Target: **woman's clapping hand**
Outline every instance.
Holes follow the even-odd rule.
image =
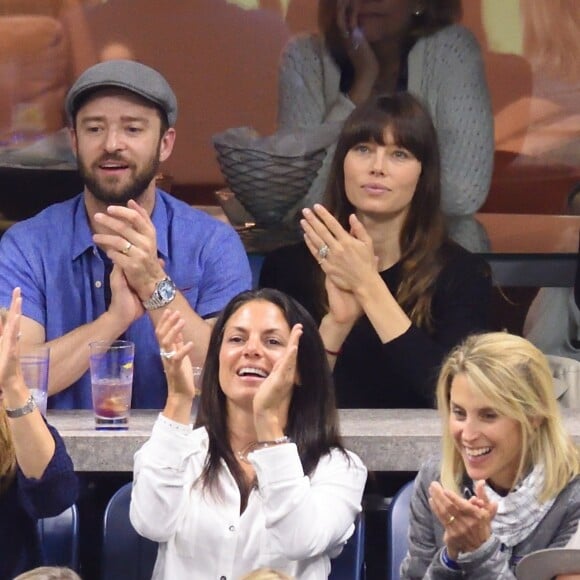
[[[455,560],[461,552],[472,552],[481,546],[491,535],[491,523],[497,511],[497,504],[488,499],[484,489],[484,481],[477,481],[474,496],[466,500],[452,491],[444,489],[438,482],[432,482],[429,488],[430,497],[429,502],[432,510],[445,529],[444,540],[449,556]]]
[[[15,288],[12,294],[12,298],[10,307],[0,319],[0,390],[4,398],[6,393],[3,391],[25,386],[21,371],[19,360],[19,340],[22,300],[20,288]]]
[[[161,358],[168,384],[168,395],[173,395],[192,401],[196,394],[194,380],[193,369],[188,355],[194,346],[191,342],[184,343],[182,333],[185,322],[178,311],[166,310],[163,314],[156,328],[156,334],[160,347]]]
[[[325,207],[317,203],[312,210],[308,209],[303,210],[304,219],[300,222],[304,232],[305,242],[312,255],[316,258],[325,273],[337,287],[343,290],[354,292],[370,278],[377,275],[377,262],[374,252],[372,240],[362,224],[354,214],[349,217],[351,229],[348,233]],[[329,249],[323,258],[319,252],[324,245]]]
[[[301,324],[295,324],[291,330],[287,345],[283,354],[275,363],[267,378],[260,385],[254,397],[253,402],[254,421],[259,439],[275,439],[281,435],[275,430],[285,423],[294,388],[300,381],[297,371],[297,358],[299,341],[303,331]],[[272,435],[267,434],[272,430]]]

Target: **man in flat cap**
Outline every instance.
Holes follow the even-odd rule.
[[[84,72],[70,89],[65,103],[79,170],[85,184],[84,191],[73,199],[49,207],[37,215],[10,228],[0,241],[0,306],[9,304],[13,287],[23,288],[22,346],[45,343],[50,347],[49,408],[91,408],[88,343],[98,340],[128,339],[136,343],[132,408],[163,408],[167,388],[153,327],[167,307],[181,312],[185,320],[183,339],[194,343],[193,360],[202,365],[209,338],[211,321],[233,296],[251,286],[251,276],[246,253],[234,229],[155,188],[159,165],[170,156],[175,142],[176,98],[165,78],[152,68],[133,61],[115,60],[97,64]]]

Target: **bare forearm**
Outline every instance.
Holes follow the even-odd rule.
[[[95,341],[114,341],[128,328],[125,324],[120,322],[114,315],[106,312],[94,321],[79,327],[63,336],[46,343],[50,348],[49,396],[65,390],[83,375],[89,367],[89,343]]]
[[[375,279],[369,283],[362,283],[359,287],[355,289],[355,294],[369,320],[379,337],[382,343],[387,343],[402,335],[409,329],[412,322],[397,302],[395,298],[377,273]]]
[[[348,94],[349,99],[357,106],[363,103],[370,97],[374,83],[374,79],[371,77],[367,78],[365,77],[355,82],[349,91]]]
[[[174,394],[169,394],[166,404],[163,411],[163,415],[169,419],[188,426],[191,422],[191,414],[193,399],[190,397],[184,395]]]
[[[274,441],[283,437],[284,436],[284,432],[278,418],[275,414],[270,414],[266,413],[264,414],[256,414],[254,418],[254,422],[256,430],[257,441]]]
[[[38,409],[34,409],[31,413],[20,417],[8,420],[14,445],[17,463],[26,477],[38,479],[42,477],[45,470],[53,456],[55,448],[55,442]],[[23,382],[17,388],[7,389],[4,394],[6,408],[16,409],[25,405],[30,394]]]
[[[350,323],[338,323],[330,312],[322,320],[319,329],[320,334],[322,338],[330,367],[333,369],[336,362],[337,356],[340,351],[344,341],[352,329],[354,322]]]

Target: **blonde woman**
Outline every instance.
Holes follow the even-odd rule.
[[[0,578],[11,578],[42,563],[41,552],[36,531],[36,519],[57,515],[75,502],[77,494],[77,482],[72,463],[61,438],[53,428],[48,426],[37,408],[23,379],[19,363],[19,350],[18,341],[22,301],[20,289],[16,288],[13,292],[10,310],[0,317],[0,534],[1,542],[0,555]]]
[[[564,428],[554,393],[550,370],[544,355],[525,339],[504,333],[489,333],[471,337],[451,352],[442,367],[437,386],[438,406],[443,420],[442,459],[428,461],[417,476],[411,504],[409,551],[401,567],[401,579],[472,578],[515,579],[514,570],[518,561],[529,552],[550,547],[564,546],[576,530],[580,516],[580,463],[578,451]]]

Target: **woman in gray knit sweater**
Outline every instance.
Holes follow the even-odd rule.
[[[327,156],[305,199],[300,202],[300,207],[308,207],[321,200],[326,184],[335,143],[343,123],[356,106],[374,95],[408,90],[426,105],[437,130],[442,162],[442,209],[445,215],[462,216],[475,213],[483,204],[487,196],[492,174],[494,145],[492,109],[479,44],[469,30],[456,24],[461,14],[461,0],[319,0],[318,21],[320,34],[298,36],[290,40],[282,55],[279,74],[278,131],[323,133],[328,139]]]
[[[442,458],[428,460],[417,476],[411,502],[409,551],[401,567],[401,579],[440,579],[467,578],[475,580],[513,580],[516,563],[526,554],[544,548],[564,546],[577,528],[580,515],[580,460],[578,451],[564,427],[555,397],[549,366],[543,354],[525,339],[505,333],[489,333],[470,337],[450,354],[442,368],[437,387],[438,406],[443,419]]]

